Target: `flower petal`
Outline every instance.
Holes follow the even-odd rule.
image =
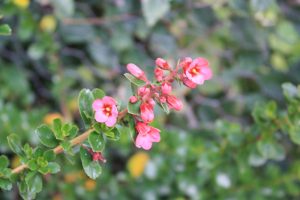
[[[108,117],[107,121],[105,123],[108,127],[112,127],[116,124],[117,118],[118,117],[110,116],[112,117]]]
[[[109,116],[107,116],[101,111],[96,111],[95,116],[95,120],[98,122],[102,122],[102,123],[107,121],[108,117]]]
[[[92,107],[94,111],[101,110],[103,106],[103,103],[101,99],[97,99],[93,102]]]
[[[160,140],[160,130],[156,128],[152,127],[151,126],[151,131],[149,133],[150,138],[151,136],[151,141],[154,142],[159,142]]]
[[[151,149],[152,145],[151,138],[147,135],[138,134],[136,140],[135,145],[137,146],[135,147],[146,149],[144,150],[148,150]]]

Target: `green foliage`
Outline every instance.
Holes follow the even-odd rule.
[[[95,179],[100,176],[101,172],[102,174],[102,169],[98,161],[94,161],[93,162],[92,157],[88,151],[82,147],[80,149],[80,156],[83,168],[88,177],[92,179]]]
[[[135,103],[128,102],[127,109],[128,109],[128,113],[135,115],[139,115],[140,113],[140,109],[141,101],[139,101]]]
[[[128,73],[125,73],[124,75],[129,81],[135,85],[140,87],[146,84],[145,83],[143,80],[138,79],[132,75]]]
[[[14,32],[11,37],[0,36],[0,125],[0,152],[11,160],[8,166],[6,157],[0,156],[0,188],[0,199],[15,199],[17,193],[9,191],[17,181],[22,198],[53,199],[208,199],[299,199],[300,164],[299,159],[300,129],[299,118],[299,57],[300,51],[299,22],[300,14],[297,1],[251,0],[184,1],[180,0],[164,1],[153,0],[103,1],[96,3],[92,1],[57,0],[53,1],[31,1],[27,7],[21,8],[12,1],[0,1],[0,11],[5,17],[2,24],[9,24]],[[81,88],[101,88],[121,102],[120,109],[127,106],[125,101],[131,94],[122,75],[126,70],[125,64],[132,62],[145,67],[145,73],[152,72],[155,58],[161,57],[173,63],[184,56],[207,57],[214,72],[214,79],[190,92],[183,90],[173,90],[174,94],[182,95],[184,110],[180,113],[165,116],[160,109],[156,110],[153,125],[161,129],[161,142],[155,145],[150,152],[145,152],[149,157],[145,168],[139,177],[134,177],[126,167],[129,159],[138,151],[134,146],[135,136],[134,118],[126,116],[121,124],[112,129],[95,122],[90,102],[105,95],[101,90],[84,90],[79,97],[79,111],[75,105],[78,92]],[[108,161],[105,165],[93,161],[89,152],[85,148],[85,170],[89,177],[97,177],[103,171],[100,177],[93,182],[81,174],[80,153],[78,149],[71,147],[70,140],[76,136],[78,128],[83,131],[87,128],[95,129],[106,148],[101,151]],[[45,15],[53,16],[56,25],[52,32],[48,32],[40,25]],[[74,155],[66,154],[55,156],[52,141]],[[29,167],[17,176],[11,174],[11,169],[25,163]],[[65,119],[54,121],[46,122],[47,115],[58,112]],[[145,83],[135,78],[129,77],[133,91]],[[68,122],[81,122],[80,115],[85,125],[72,129]],[[133,104],[127,109],[139,116],[138,105]],[[89,149],[98,145],[87,142],[83,144]],[[138,168],[143,164],[140,160],[132,165]],[[41,175],[59,172],[60,165],[60,175]],[[11,132],[15,134],[6,138]]]
[[[99,152],[103,151],[105,143],[102,133],[99,133],[95,131],[94,131],[89,135],[88,139],[89,143],[90,144],[93,151],[95,152]]]
[[[12,30],[11,29],[7,24],[4,24],[0,25],[0,35],[8,35],[6,36],[11,35]]]
[[[41,192],[43,185],[42,179],[40,175],[39,175],[34,172],[29,172],[23,177],[24,181],[20,182],[18,185],[19,190],[21,195],[23,199],[28,200],[35,199],[37,193]]]
[[[40,139],[41,143],[46,146],[52,148],[56,147],[58,144],[58,143],[53,132],[52,131],[49,127],[50,126],[48,126],[44,124],[45,125],[42,125],[36,129],[36,133]]]

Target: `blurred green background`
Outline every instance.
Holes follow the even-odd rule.
[[[154,125],[162,130],[162,141],[154,146],[150,152],[138,151],[129,135],[122,135],[119,141],[107,144],[104,154],[108,161],[103,166],[103,174],[95,181],[88,179],[81,170],[79,158],[74,156],[75,164],[71,164],[63,156],[59,157],[62,170],[58,175],[44,176],[44,190],[38,194],[37,199],[150,199],[256,199],[300,199],[300,148],[296,143],[300,137],[299,104],[289,109],[298,117],[293,130],[296,136],[292,140],[281,130],[274,128],[275,120],[262,123],[259,119],[263,112],[271,118],[285,112],[286,106],[281,86],[285,81],[298,85],[300,80],[300,0],[141,0],[1,0],[0,7],[1,22],[9,24],[13,32],[12,36],[0,36],[0,153],[8,155],[11,159],[13,168],[18,165],[18,160],[8,148],[6,138],[11,133],[16,133],[26,142],[30,141],[33,146],[39,142],[33,130],[41,123],[51,123],[52,119],[58,116],[67,121],[71,121],[81,124],[77,106],[77,95],[82,88],[101,88],[124,104],[130,95],[129,84],[122,75],[126,70],[126,64],[130,62],[135,63],[148,72],[152,74],[155,58],[161,57],[173,63],[186,56],[207,58],[214,72],[213,79],[191,91],[181,87],[174,91],[184,102],[184,110],[167,116],[157,109]],[[11,192],[0,192],[0,199],[19,199],[18,192],[15,187]],[[269,99],[274,102],[265,104]]]

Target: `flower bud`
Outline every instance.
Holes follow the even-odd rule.
[[[137,102],[138,100],[136,96],[131,96],[129,100],[131,104],[132,103],[133,104]]]
[[[142,103],[140,107],[141,116],[142,120],[146,123],[148,123],[152,122],[154,118],[154,114],[153,105],[152,105],[149,103]]]
[[[170,69],[170,67],[167,61],[161,58],[157,58],[155,62],[156,64],[156,66],[160,67],[162,69],[166,70]]]
[[[161,87],[162,93],[164,94],[168,94],[172,91],[172,87],[170,83],[164,82]]]
[[[181,101],[182,100],[180,100],[173,95],[169,95],[168,97],[167,95],[167,100],[168,106],[172,109],[174,109],[178,111],[182,109],[183,105]]]
[[[142,71],[139,67],[132,63],[129,63],[127,66],[127,70],[134,76],[137,78],[146,82],[147,80],[147,79],[143,70]]]
[[[155,77],[157,81],[161,82],[163,80],[163,76],[164,74],[162,69],[157,67],[156,67],[154,71]]]

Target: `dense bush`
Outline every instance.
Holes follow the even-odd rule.
[[[0,156],[0,199],[30,198],[36,195],[36,199],[221,199],[299,199],[299,192],[300,168],[299,156],[300,132],[300,69],[300,29],[300,5],[298,0],[263,0],[218,0],[214,1],[204,0],[140,0],[85,1],[63,0],[5,0],[0,2],[0,31],[4,36],[0,36],[0,152],[7,157]],[[55,156],[50,152],[32,152],[32,148],[38,147],[43,148],[38,137],[42,122],[48,125],[58,122],[80,124],[78,134],[84,132],[84,120],[81,119],[77,99],[81,88],[90,88],[85,93],[89,93],[95,88],[101,88],[125,107],[130,96],[128,80],[121,75],[126,73],[126,63],[135,63],[149,74],[154,68],[154,58],[161,57],[176,65],[177,59],[188,56],[208,58],[215,77],[192,91],[180,86],[173,92],[183,100],[182,112],[163,115],[162,109],[155,110],[155,120],[151,124],[161,130],[161,142],[152,147],[151,151],[143,151],[136,148],[133,142],[135,136],[128,133],[125,125],[120,135],[106,135],[105,151],[101,151],[107,162],[100,164],[97,173],[103,173],[95,180],[89,179],[82,169],[78,147],[72,148],[66,142],[78,133],[71,125],[65,125],[76,133],[63,137],[62,144],[67,153]],[[27,169],[17,175],[10,176],[11,171],[21,164],[42,157],[37,165],[51,168]],[[10,31],[6,24],[11,27],[13,33],[9,36]],[[51,176],[48,172],[58,173]],[[56,147],[56,143],[48,147]],[[15,153],[21,155],[21,160]],[[19,147],[19,143],[26,146]]]

